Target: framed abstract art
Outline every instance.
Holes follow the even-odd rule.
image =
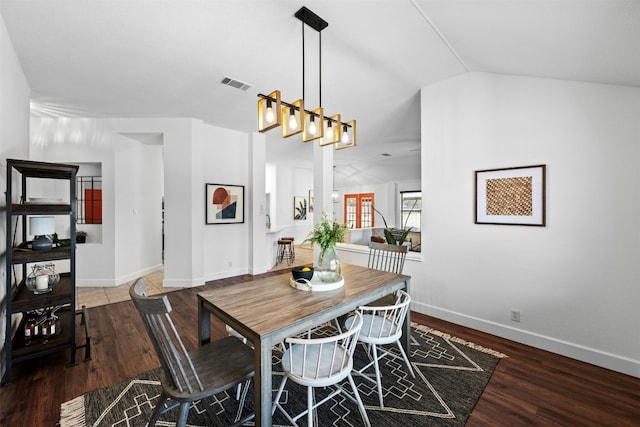
[[[546,221],[545,204],[545,185],[546,165],[536,165],[499,169],[495,169],[475,171],[475,224],[495,224],[518,225],[545,226]]]
[[[214,184],[207,183],[205,186],[205,207],[206,205],[205,220],[205,224],[223,224],[244,223],[244,186],[238,185]]]

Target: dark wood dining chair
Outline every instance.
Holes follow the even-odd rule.
[[[163,374],[161,382],[163,391],[149,421],[149,426],[155,426],[160,416],[179,407],[177,426],[185,426],[191,402],[205,399],[230,389],[236,385],[251,378],[254,374],[254,351],[235,336],[229,336],[199,347],[191,351],[187,351],[170,317],[172,308],[166,295],[148,297],[144,278],[138,278],[131,287],[129,293],[142,318],[147,331],[161,364]],[[208,404],[204,406],[213,421],[221,424],[215,413]],[[254,413],[235,424],[241,424],[252,418]]]

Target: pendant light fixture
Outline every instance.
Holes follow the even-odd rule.
[[[318,140],[320,146],[334,145],[335,149],[341,149],[356,146],[356,121],[352,120],[342,123],[340,114],[325,116],[322,106],[321,83],[322,62],[321,57],[321,31],[327,27],[328,23],[306,7],[302,7],[294,14],[302,23],[302,70],[302,78],[303,94],[302,98],[290,103],[283,101],[278,90],[274,91],[267,95],[258,94],[258,132],[265,132],[277,127],[282,126],[282,137],[286,138],[301,133],[303,142]],[[320,106],[312,110],[306,110],[304,105],[305,77],[304,36],[305,24],[319,33],[319,102]]]

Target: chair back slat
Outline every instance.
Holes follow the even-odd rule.
[[[369,250],[368,267],[374,269],[401,274],[403,269],[408,247],[401,245],[392,245],[374,242],[369,242]]]
[[[288,347],[286,354],[289,356],[282,362],[287,364],[286,368],[291,374],[303,380],[316,380],[329,379],[350,371],[352,366],[352,358],[357,342],[357,337],[363,324],[361,314],[357,312],[357,319],[348,331],[335,336],[318,338],[288,338],[284,341]]]
[[[140,313],[151,341],[157,354],[166,377],[178,391],[192,393],[196,390],[203,391],[204,387],[189,355],[181,339],[169,314],[173,310],[166,295],[154,297],[147,297],[146,283],[143,278],[139,278],[130,288],[130,295],[134,304]]]
[[[409,294],[399,289],[397,292],[396,304],[389,306],[363,306],[358,309],[366,319],[366,327],[363,331],[364,335],[373,338],[394,340],[399,338],[402,334],[402,327],[404,323],[411,300]]]

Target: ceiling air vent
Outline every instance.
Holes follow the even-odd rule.
[[[221,84],[227,85],[245,91],[249,88],[251,87],[251,85],[229,77],[228,76],[224,76],[220,81]]]

